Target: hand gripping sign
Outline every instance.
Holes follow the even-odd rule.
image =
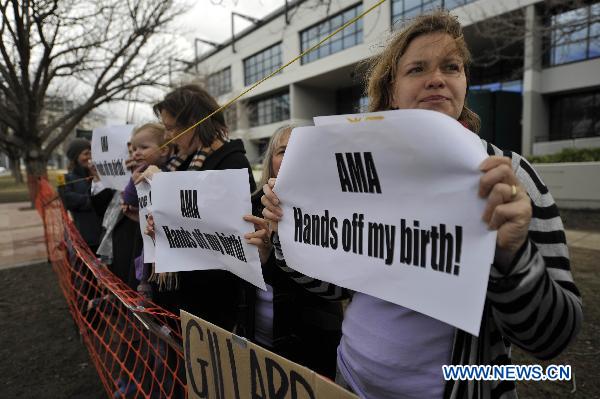
[[[152,213],[154,218],[156,243],[155,252],[155,269],[157,273],[184,271],[217,269],[226,270],[262,289],[266,289],[263,277],[257,247],[245,243],[244,234],[254,230],[253,224],[242,220],[243,215],[251,214],[250,190],[247,169],[233,169],[229,170],[191,171],[160,173],[154,174],[151,181],[152,195]]]
[[[478,196],[480,172],[478,166],[487,156],[480,139],[456,121],[438,112],[419,110],[403,110],[380,113],[315,118],[317,126],[297,128],[292,133],[275,188],[285,214],[279,225],[279,237],[288,266],[306,275],[373,296],[420,312],[477,335],[479,330],[490,268],[494,255],[496,232],[490,231],[481,220],[486,202]]]
[[[94,129],[93,131],[91,147],[92,151],[92,159],[101,180],[106,187],[116,189],[122,191],[130,180],[132,174],[125,168],[125,160],[129,157],[127,144],[130,140],[131,134],[133,129],[133,125],[121,125],[119,126],[107,126]]]

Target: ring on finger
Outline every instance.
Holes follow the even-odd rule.
[[[511,199],[514,199],[516,196],[518,191],[517,190],[517,186],[513,184],[512,186],[511,184]]]

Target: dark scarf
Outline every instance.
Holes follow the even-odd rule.
[[[189,170],[196,171],[201,170],[205,160],[209,154],[201,149],[199,149],[194,155],[187,169],[185,170]],[[168,160],[166,167],[167,171],[178,171],[181,166],[186,160],[180,154],[176,154]]]

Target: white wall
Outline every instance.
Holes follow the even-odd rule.
[[[321,88],[307,87],[297,84],[291,86],[290,97],[294,99],[291,105],[291,117],[294,119],[304,119],[311,120],[314,116],[335,114],[336,110],[336,95],[335,90],[329,90]]]
[[[543,1],[541,0],[480,0],[452,10],[452,13],[456,15],[463,26],[467,26],[479,22],[486,20],[486,19],[519,9]]]
[[[336,13],[360,2],[356,0],[339,0],[331,3],[331,7],[328,15],[326,4],[314,1],[303,2],[297,10],[291,10],[292,17],[289,25],[285,24],[284,14],[235,42],[236,53],[232,53],[230,45],[200,63],[199,68],[200,73],[207,74],[215,72],[228,66],[232,67],[232,93],[225,94],[218,99],[222,102],[229,99],[243,90],[244,86],[243,60],[248,57],[278,42],[282,42],[282,60],[284,65],[300,54],[300,36],[299,32]],[[379,45],[389,36],[391,17],[391,3],[386,2],[363,18],[363,44],[358,45],[304,65],[297,61],[289,66],[281,73],[269,79],[246,95],[246,99],[272,92],[289,85],[321,74],[326,71],[351,65],[372,55],[379,50]],[[375,4],[377,0],[363,0],[363,11]]]
[[[558,206],[562,208],[585,209],[600,209],[600,162],[582,162],[580,163],[535,164],[533,166],[549,189]]]
[[[542,80],[541,89],[542,93],[547,94],[596,86],[600,85],[600,58],[584,61],[543,69],[541,79]]]

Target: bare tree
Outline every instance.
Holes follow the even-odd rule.
[[[107,102],[132,99],[145,91],[134,89],[165,85],[169,72],[183,69],[183,63],[172,64],[176,50],[166,31],[168,26],[184,9],[184,4],[175,4],[173,0],[0,0],[0,99],[0,123],[7,127],[0,131],[0,141],[2,149],[15,148],[24,158],[29,182],[46,173],[47,160],[55,149],[90,111]],[[44,118],[46,100],[51,97],[72,98],[74,106],[56,118]]]

